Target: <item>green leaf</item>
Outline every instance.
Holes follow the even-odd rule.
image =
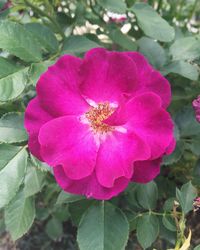
[[[162,74],[163,72],[165,76],[166,75],[170,73],[173,73],[178,74],[182,76],[191,80],[198,80],[199,73],[198,71],[198,67],[195,65],[193,65],[190,63],[182,61],[176,61],[162,68]]]
[[[200,136],[198,135],[195,137],[191,138],[191,139],[190,143],[187,144],[188,148],[197,156],[200,156]]]
[[[122,33],[119,29],[114,29],[116,30],[111,30],[109,34],[109,36],[113,41],[114,42],[119,45],[123,48],[127,50],[133,51],[137,49],[137,45],[136,44],[129,36]]]
[[[45,231],[49,237],[53,240],[55,240],[62,236],[63,232],[63,229],[62,222],[57,219],[54,216],[53,218],[49,220],[46,226]]]
[[[140,214],[135,212],[132,210],[130,211],[126,211],[125,213],[127,217],[129,224],[129,231],[132,232],[134,230],[136,230],[138,218],[140,217]]]
[[[13,143],[26,141],[28,137],[27,138],[27,134],[24,128],[24,114],[22,113],[14,113],[10,112],[2,116],[2,117],[0,120],[0,142],[9,143]]]
[[[190,36],[192,37],[187,37],[181,38],[177,40],[171,45],[170,49],[170,53],[172,56],[174,61],[175,60],[192,60],[199,57],[200,55],[200,39],[197,39],[196,37]]]
[[[52,53],[58,51],[58,42],[53,32],[47,27],[39,23],[27,23],[25,26],[25,27],[29,32],[35,36],[35,38],[40,45],[45,49]]]
[[[164,49],[156,42],[152,39],[145,37],[140,38],[137,42],[139,46],[139,50],[143,55],[147,57],[149,61],[155,68],[159,69],[165,64],[166,60],[166,55]]]
[[[93,200],[83,199],[85,200],[81,200],[71,203],[68,204],[69,213],[70,213],[72,221],[75,226],[79,226],[78,225],[80,222],[82,216],[85,212],[94,202]]]
[[[195,247],[194,250],[200,250],[200,245],[199,245]]]
[[[191,183],[192,182],[189,182],[185,184],[181,187],[181,189],[180,191],[177,187],[176,192],[176,196],[179,202],[184,213],[186,214],[193,209],[193,202],[197,195],[197,191]]]
[[[158,235],[159,231],[159,222],[158,218],[154,215],[150,214],[146,214],[139,217],[137,227],[137,238],[141,246],[145,249],[151,246],[152,244],[156,239]]]
[[[91,206],[86,212],[83,216],[79,225],[77,238],[80,249],[81,250],[120,250],[124,249],[127,243],[129,230],[129,225],[127,219],[121,210],[108,203],[101,202],[96,205]]]
[[[67,203],[69,203],[84,199],[85,197],[83,196],[75,195],[68,193],[64,191],[61,191],[57,199],[56,204],[59,205]]]
[[[0,48],[7,51],[11,54],[14,55],[27,62],[35,62],[39,61],[43,58],[42,57],[39,44],[35,41],[34,36],[30,33],[21,25],[17,23],[6,20],[7,21],[0,21]]]
[[[18,71],[5,76],[5,77],[0,78],[0,102],[4,102],[15,99],[16,98],[20,95],[21,95],[25,88],[27,81],[27,74],[28,68],[24,68],[19,70]]]
[[[49,172],[53,173],[52,168],[44,162],[42,162],[35,157],[30,153],[30,158],[33,165],[34,166],[35,166],[41,171],[45,173],[45,172]]]
[[[163,219],[159,218],[159,238],[166,240],[166,241],[172,243],[170,244],[175,245],[176,241],[177,233],[169,230],[163,225],[162,220]]]
[[[158,197],[158,192],[157,185],[153,181],[146,184],[142,184],[138,185],[137,192],[137,194],[136,192],[138,202],[143,208],[148,209],[154,209],[156,206],[157,201]]]
[[[12,74],[20,69],[20,67],[11,62],[7,59],[2,57],[0,57],[0,79],[5,77],[11,74]]]
[[[181,139],[180,141],[178,141],[177,140],[175,149],[172,154],[168,155],[165,155],[163,158],[163,165],[170,165],[175,163],[179,161],[181,158],[184,152],[185,146],[184,147],[184,143]]]
[[[15,195],[18,189],[24,178],[25,171],[27,163],[27,158],[28,156],[25,147],[17,147],[16,146],[17,150],[12,149],[10,157],[7,154],[6,158],[3,163],[4,167],[3,168],[0,172],[0,184],[1,182],[0,189],[0,208],[1,208],[8,204],[10,201]],[[7,162],[5,161],[7,158]]]
[[[126,5],[124,1],[122,0],[98,0],[98,4],[104,8],[105,9],[115,13],[125,13],[126,11]]]
[[[54,63],[54,61],[44,61],[40,63],[35,63],[31,64],[31,67],[29,68],[28,75],[30,83],[34,85],[35,86],[41,75],[43,73],[48,69],[48,67]]]
[[[171,198],[168,198],[165,202],[163,206],[163,210],[169,212],[173,210],[174,203],[175,199],[174,197],[169,197]]]
[[[171,231],[176,232],[177,228],[176,227],[175,222],[173,218],[169,216],[165,216],[165,214],[162,219],[163,224],[167,229]]]
[[[138,201],[137,196],[137,188],[140,187],[140,184],[132,182],[128,185],[128,187],[125,191],[126,199],[128,203],[131,206],[132,210],[137,211],[141,209],[141,206]]]
[[[99,45],[93,41],[88,39],[86,36],[74,35],[73,35],[64,41],[63,49],[62,50],[62,54],[68,54],[66,53],[75,54],[80,54],[85,52],[89,50],[90,49],[94,48],[99,47]]]
[[[11,235],[13,240],[16,240],[24,235],[30,228],[34,220],[35,216],[35,206],[34,199],[30,197],[29,198],[25,198],[23,192],[19,192],[18,194],[5,210],[5,222],[7,230],[9,231]]]
[[[36,212],[36,219],[39,220],[43,221],[47,219],[51,213],[50,209],[49,209],[46,207],[37,207]]]
[[[24,193],[25,197],[28,197],[33,195],[41,191],[42,187],[43,187],[44,181],[45,173],[39,170],[35,167],[29,167],[27,171],[27,173],[25,177],[24,184]]]
[[[175,118],[175,121],[179,128],[180,133],[181,137],[188,137],[195,136],[200,134],[200,128],[199,124],[196,120],[195,118],[194,111],[191,106],[185,106],[178,112]]]
[[[71,219],[70,216],[70,212],[69,214],[68,207],[66,206],[54,206],[53,216],[60,221],[64,222],[70,219]]]
[[[136,16],[138,23],[139,26],[143,31],[146,35],[157,40],[165,42],[169,42],[173,40],[175,36],[175,33],[173,27],[172,27],[155,11],[152,7],[145,3],[137,3],[129,10],[132,10]]]
[[[13,146],[8,144],[0,144],[0,156],[1,154],[0,161],[0,170],[2,170],[7,165],[9,161],[11,161],[13,157],[17,154],[20,149],[20,147]]]

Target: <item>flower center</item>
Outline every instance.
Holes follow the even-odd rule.
[[[114,128],[102,122],[106,119],[114,112],[115,108],[111,107],[109,103],[107,102],[105,103],[98,103],[97,107],[92,107],[85,115],[88,120],[90,123],[90,125],[94,131],[95,132],[104,133],[112,131]]]

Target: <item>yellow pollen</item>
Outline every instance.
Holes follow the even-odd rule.
[[[98,105],[97,107],[93,107],[85,114],[90,123],[90,125],[95,132],[103,133],[112,131],[113,129],[114,128],[104,123],[103,121],[106,119],[114,112],[115,108],[110,107],[110,105],[107,101],[106,103],[98,103]]]

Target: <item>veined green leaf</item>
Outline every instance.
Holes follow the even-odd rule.
[[[146,214],[139,217],[137,225],[137,238],[142,247],[145,249],[151,246],[152,244],[156,239],[158,235],[159,231],[159,223],[158,218],[154,215],[150,214]]]
[[[12,100],[16,98],[20,95],[21,95],[24,90],[26,86],[27,80],[27,74],[28,68],[24,68],[22,69],[21,69],[4,77],[0,78],[0,102],[4,102]]]
[[[42,58],[40,47],[36,40],[35,40],[33,35],[29,32],[21,25],[17,23],[6,20],[7,21],[2,20],[4,21],[0,21],[0,48],[9,52],[10,54],[14,55],[27,62],[36,62],[41,60]]]
[[[19,192],[9,205],[5,210],[5,222],[7,230],[9,231],[11,235],[13,240],[16,240],[22,236],[28,231],[32,224],[34,220],[35,216],[35,203],[33,197],[25,198],[23,192]]]
[[[124,249],[127,243],[129,230],[129,225],[127,219],[121,210],[108,203],[102,203],[104,202],[94,205],[89,208],[83,216],[79,225],[77,239],[79,244],[80,250],[119,250]]]
[[[27,158],[28,156],[25,147],[17,147],[18,150],[14,155],[12,151],[10,157],[7,156],[7,162],[4,161],[4,167],[0,172],[0,184],[1,182],[0,189],[0,208],[1,208],[8,204],[15,195],[24,177],[26,167],[27,163]]]
[[[20,68],[20,66],[18,66],[13,63],[7,59],[2,57],[0,57],[0,79],[9,75],[19,70]]]
[[[86,36],[74,35],[75,36],[70,36],[69,38],[65,40],[63,47],[62,54],[68,53],[73,54],[80,54],[85,52],[92,48],[99,47],[99,45],[93,41],[88,39]]]
[[[35,38],[42,47],[48,51],[52,53],[55,53],[58,49],[58,42],[53,32],[47,27],[39,23],[27,23],[26,25],[25,23],[25,28],[32,34],[34,34]]]
[[[9,112],[11,113],[6,113],[0,120],[0,142],[8,143],[12,143],[26,141],[28,138],[26,131],[24,127],[24,114],[22,113],[15,113]]]
[[[129,10],[132,10],[136,16],[138,23],[139,27],[143,30],[146,35],[157,40],[165,42],[169,42],[173,40],[175,36],[175,32],[173,28],[149,5],[145,3],[137,3]]]

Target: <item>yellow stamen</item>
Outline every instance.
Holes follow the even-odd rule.
[[[91,126],[95,133],[96,132],[103,133],[112,131],[114,128],[102,122],[106,119],[114,112],[115,108],[110,107],[110,105],[107,101],[106,103],[99,103],[97,107],[93,107],[87,112],[85,113],[86,117],[90,123]]]

